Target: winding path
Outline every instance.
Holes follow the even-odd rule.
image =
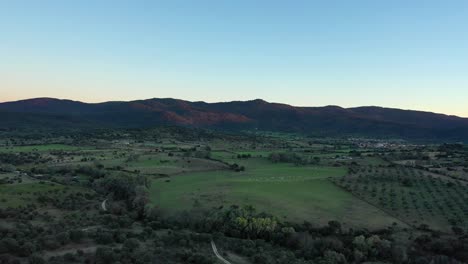
[[[217,258],[225,264],[232,264],[232,263],[223,258],[218,252],[217,248],[213,240],[212,239],[211,244],[213,251]]]
[[[106,205],[107,199],[105,199],[101,204],[102,209],[103,211],[107,211]]]

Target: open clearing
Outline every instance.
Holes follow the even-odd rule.
[[[90,191],[82,187],[72,186],[66,186],[54,183],[48,182],[32,182],[28,183],[24,183],[8,185],[0,185],[0,208],[24,206],[28,204],[38,204],[37,197],[40,195],[50,195],[54,193],[59,193],[59,192],[63,195],[74,192],[88,192]]]
[[[32,152],[37,151],[42,152],[58,150],[65,151],[81,150],[85,148],[81,147],[75,146],[60,144],[47,144],[43,145],[34,145],[24,146],[4,147],[0,148],[0,152]]]
[[[268,212],[281,218],[285,221],[301,222],[306,220],[315,223],[325,223],[331,220],[338,220],[350,226],[355,226],[365,224],[370,228],[385,227],[399,221],[380,210],[355,197],[351,194],[336,186],[326,178],[342,176],[346,173],[345,168],[339,167],[305,166],[295,166],[291,164],[281,163],[274,164],[264,159],[251,159],[243,162],[248,166],[245,172],[218,171],[210,172],[187,173],[167,178],[163,178],[154,180],[150,189],[150,195],[153,203],[170,212],[175,212],[199,207],[204,208],[232,205],[252,205],[260,211]]]

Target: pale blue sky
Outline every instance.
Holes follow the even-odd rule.
[[[35,97],[57,97],[93,102],[168,97],[212,102],[261,98],[270,101],[309,106],[333,105],[348,106],[374,105],[431,111],[468,116],[468,1],[402,0],[382,1],[338,0],[316,1],[191,0],[179,1],[98,1],[0,0],[0,102]]]

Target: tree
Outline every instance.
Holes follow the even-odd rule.
[[[140,247],[140,242],[135,238],[132,238],[128,239],[124,242],[123,247],[131,252],[132,252],[136,249]]]
[[[341,233],[341,223],[337,221],[336,221],[333,220],[328,222],[328,228],[331,234],[334,234]]]
[[[394,263],[404,263],[406,262],[408,258],[407,253],[407,248],[402,245],[395,245],[395,243],[392,247],[392,258]]]
[[[28,258],[28,263],[31,264],[45,264],[46,262],[41,256],[37,254],[34,254]]]
[[[19,254],[20,256],[27,257],[31,255],[32,253],[36,251],[36,246],[31,242],[27,242],[22,246],[21,246]]]
[[[142,219],[144,217],[146,205],[147,205],[149,200],[147,191],[141,186],[137,186],[135,189],[135,197],[132,202],[132,208],[137,214],[138,219]]]
[[[63,245],[67,244],[70,240],[70,237],[68,232],[62,232],[56,235],[56,237],[58,242]]]
[[[98,247],[96,250],[95,256],[96,260],[96,263],[101,264],[109,264],[114,263],[116,259],[115,258],[114,253],[112,249],[107,247]]]
[[[208,257],[202,254],[198,253],[195,253],[193,254],[187,258],[187,262],[189,263],[196,264],[211,264],[215,263],[212,259],[211,257]]]
[[[345,256],[342,254],[331,250],[327,250],[324,254],[324,256],[320,259],[319,263],[322,264],[343,264],[347,263]]]
[[[102,231],[98,231],[95,239],[97,243],[102,244],[109,244],[113,242],[114,242],[114,240],[113,236],[110,232]]]
[[[454,234],[460,236],[464,234],[464,230],[460,227],[456,226],[452,226],[452,230]]]
[[[0,240],[0,254],[3,253],[14,253],[18,252],[20,248],[18,243],[16,239],[12,238],[4,238]]]
[[[69,238],[74,242],[80,242],[85,236],[85,235],[84,231],[78,229],[74,229],[69,231]]]

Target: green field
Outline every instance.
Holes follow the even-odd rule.
[[[83,189],[76,187],[69,187],[62,185],[47,182],[43,183],[33,182],[35,183],[29,183],[9,185],[0,185],[0,208],[10,207],[14,207],[23,206],[27,204],[36,203],[37,195],[41,194],[45,194],[52,191],[61,191],[65,190],[68,191],[79,190]]]
[[[0,148],[0,152],[32,152],[36,151],[43,152],[58,150],[66,151],[81,150],[85,148],[75,146],[60,144],[48,144],[46,145],[34,145],[22,146],[6,147],[2,147]]]
[[[218,170],[222,169],[226,169],[226,165],[217,161],[196,158],[186,157],[169,157],[166,155],[159,154],[161,155],[148,155],[140,156],[137,160],[128,162],[121,161],[119,165],[123,163],[123,167],[127,170],[132,171],[136,170],[142,173],[149,174],[176,174],[186,172],[195,171]],[[110,164],[108,161],[106,164]]]
[[[170,212],[176,212],[182,210],[187,210],[197,207],[208,208],[235,204],[240,205],[252,205],[260,211],[268,212],[287,221],[299,222],[308,221],[316,223],[325,223],[330,220],[338,220],[351,226],[355,226],[365,224],[369,227],[383,227],[399,221],[358,199],[349,193],[336,186],[326,178],[331,177],[343,176],[346,172],[345,168],[335,167],[314,167],[310,166],[300,167],[284,163],[274,164],[262,159],[251,159],[244,162],[248,167],[247,171],[241,173],[225,171],[190,173],[174,176],[168,182],[168,178],[157,179],[153,181],[150,191],[150,195],[152,203]]]

